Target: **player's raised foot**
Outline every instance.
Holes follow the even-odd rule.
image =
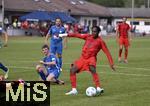
[[[7,79],[8,78],[9,68],[5,74],[4,78]]]
[[[95,95],[99,95],[103,93],[104,93],[104,89],[99,87],[96,88],[96,92],[97,94]]]
[[[58,84],[63,85],[65,84],[65,82],[61,80],[60,81],[59,79]]]
[[[128,60],[126,59],[125,58],[124,63],[128,63]]]
[[[123,62],[122,61],[121,57],[119,57],[118,60],[119,63]]]
[[[77,95],[78,93],[78,92],[74,87],[72,90],[64,94],[67,95]]]
[[[64,85],[66,83],[64,81],[56,79],[58,80],[54,81],[50,81],[51,85],[52,84]]]

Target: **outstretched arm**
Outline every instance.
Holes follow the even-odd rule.
[[[115,71],[114,64],[112,57],[104,41],[101,42],[103,52],[105,53],[109,62],[110,66],[113,71]]]
[[[70,37],[74,37],[82,39],[86,39],[89,35],[90,34],[85,34],[73,33],[67,33],[69,34],[66,33],[64,34],[59,34],[59,37],[63,37],[67,36]]]
[[[67,35],[70,37],[74,37],[82,39],[86,39],[89,35],[90,34],[85,34],[75,33],[71,33]]]

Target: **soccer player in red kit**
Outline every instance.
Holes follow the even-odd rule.
[[[111,55],[105,43],[99,35],[100,29],[98,26],[94,26],[92,29],[92,34],[78,34],[70,33],[65,35],[61,34],[58,36],[62,37],[65,36],[72,37],[76,37],[85,40],[85,43],[82,49],[82,53],[81,57],[72,64],[70,71],[70,79],[72,87],[72,90],[69,92],[65,94],[68,95],[76,95],[78,92],[76,88],[76,73],[82,72],[83,71],[87,71],[91,73],[93,78],[93,80],[96,86],[97,92],[97,94],[99,94],[103,92],[104,90],[101,86],[100,81],[98,75],[96,71],[96,66],[97,56],[98,52],[102,49],[103,51],[106,55],[109,61],[110,65],[110,67],[114,70],[115,70],[114,65],[114,63]]]
[[[122,61],[121,57],[123,49],[123,46],[125,48],[125,52],[124,61],[126,63],[128,63],[127,57],[128,55],[128,48],[130,44],[129,42],[129,38],[131,41],[130,31],[130,27],[126,22],[127,19],[124,17],[123,20],[123,22],[119,24],[118,24],[117,28],[116,33],[117,42],[119,42],[119,56],[118,61],[121,62]]]

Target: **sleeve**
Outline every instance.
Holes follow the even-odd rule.
[[[90,34],[86,34],[74,33],[70,33],[69,32],[68,37],[74,37],[78,38],[83,39],[85,40],[89,35]]]
[[[102,49],[105,54],[106,55],[110,65],[113,65],[114,63],[111,55],[104,41],[101,41]]]
[[[53,61],[51,62],[56,62],[56,60],[57,60],[55,56],[52,56],[51,60]]]
[[[55,64],[56,66],[58,59],[57,61],[57,57],[54,55],[52,55],[51,58],[51,62],[54,62],[53,66]]]

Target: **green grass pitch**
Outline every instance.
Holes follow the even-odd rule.
[[[135,37],[132,41],[131,46],[129,49],[128,64],[120,63],[117,62],[118,50],[118,46],[116,43],[115,38],[104,38],[105,41],[113,57],[116,67],[117,71],[115,72],[111,71],[106,57],[102,51],[98,54],[97,63],[97,71],[101,80],[101,84],[105,91],[103,95],[96,97],[86,97],[85,92],[86,88],[90,86],[94,86],[92,80],[92,76],[88,73],[84,72],[77,75],[77,87],[79,94],[75,96],[66,96],[64,92],[71,90],[69,75],[70,63],[79,58],[82,48],[84,41],[74,38],[68,38],[68,44],[67,49],[64,49],[63,54],[63,71],[61,74],[60,79],[65,80],[65,85],[51,85],[51,106],[150,106],[150,37]],[[26,80],[40,80],[35,70],[35,67],[38,61],[42,59],[41,47],[44,42],[44,38],[40,37],[10,37],[8,47],[0,49],[0,61],[7,65],[10,70],[9,76],[9,80],[15,80],[19,78]],[[1,70],[0,74],[4,74]]]

